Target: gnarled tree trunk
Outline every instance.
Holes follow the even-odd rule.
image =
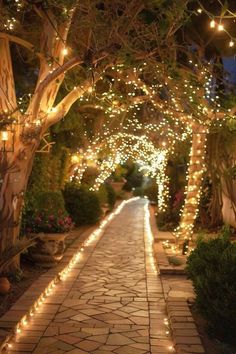
[[[13,247],[19,236],[22,209],[24,200],[24,196],[28,181],[31,171],[35,152],[38,145],[38,143],[35,139],[34,143],[25,146],[21,141],[16,142],[14,148],[14,152],[1,152],[1,172],[0,195],[0,254],[4,251]],[[19,262],[16,258],[11,265],[11,269],[18,268],[19,266]]]

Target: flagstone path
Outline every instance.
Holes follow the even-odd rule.
[[[10,353],[32,353],[36,354],[57,353],[83,354],[87,353],[106,354],[116,353],[121,354],[165,354],[171,351],[172,342],[167,333],[167,328],[165,324],[166,310],[162,287],[159,277],[153,270],[153,265],[144,224],[144,208],[147,201],[139,200],[127,204],[121,212],[107,227],[101,239],[94,242],[86,248],[80,263],[70,274],[68,278],[58,285],[29,324],[23,331],[12,347]]]

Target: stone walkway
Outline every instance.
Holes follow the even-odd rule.
[[[41,307],[37,313],[12,345],[10,353],[32,353],[36,354],[57,353],[83,354],[87,353],[106,354],[114,353],[121,354],[164,354],[172,352],[172,342],[169,337],[166,319],[166,306],[159,277],[156,273],[152,258],[151,241],[145,222],[145,212],[147,203],[144,199],[127,204],[106,229],[100,241],[93,241],[85,250],[81,261],[64,281],[59,284]]]

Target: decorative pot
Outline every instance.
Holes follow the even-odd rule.
[[[3,294],[1,295],[8,293],[8,292],[10,289],[10,284],[9,280],[5,277],[0,277],[0,294]]]
[[[35,246],[29,249],[30,258],[44,267],[50,267],[54,266],[57,262],[61,260],[64,254],[65,246],[65,240],[69,233],[40,233]]]

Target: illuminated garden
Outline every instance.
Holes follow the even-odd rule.
[[[232,0],[0,0],[0,353],[143,354],[236,354],[236,139],[236,2]]]

